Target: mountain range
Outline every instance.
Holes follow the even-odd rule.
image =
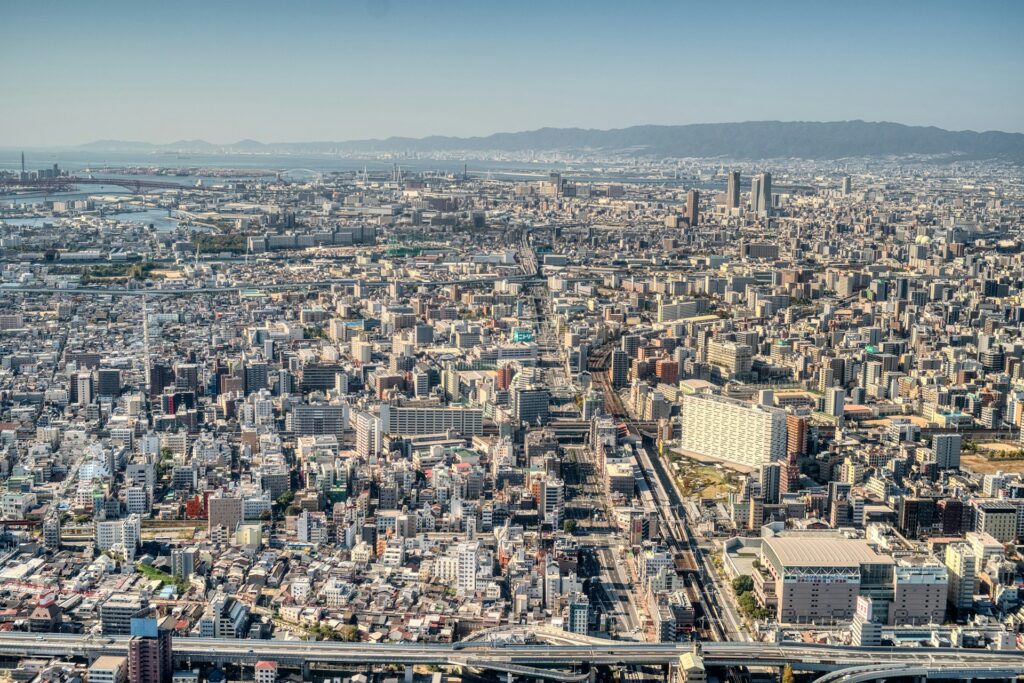
[[[474,153],[499,152],[588,152],[660,157],[718,157],[742,159],[798,158],[823,160],[856,157],[932,155],[971,159],[999,159],[1024,164],[1024,133],[953,131],[938,128],[856,120],[836,122],[792,122],[770,121],[677,125],[642,125],[610,130],[571,128],[549,128],[477,137],[432,136],[420,138],[399,137],[333,142],[293,142],[265,143],[247,139],[229,144],[216,144],[201,140],[182,140],[165,144],[103,140],[81,145],[82,149],[127,152],[233,153],[336,154],[461,152]]]

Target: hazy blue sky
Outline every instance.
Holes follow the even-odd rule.
[[[544,2],[356,0],[350,3],[276,0],[165,2],[0,0],[0,146],[71,145],[101,138],[165,142],[189,137],[225,143],[249,137],[265,141],[339,140],[396,135],[476,135],[549,126],[620,127],[632,125],[757,120],[885,120],[958,129],[1024,131],[1024,1],[821,1],[623,2],[552,0]]]

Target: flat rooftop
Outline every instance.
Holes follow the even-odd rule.
[[[777,537],[764,539],[763,543],[769,548],[783,565],[790,567],[850,567],[865,564],[894,564],[893,558],[876,552],[866,541],[858,539],[828,538],[810,538],[805,535],[797,538]]]

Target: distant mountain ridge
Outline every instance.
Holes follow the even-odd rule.
[[[431,136],[420,138],[399,137],[331,142],[297,142],[263,143],[252,139],[220,145],[201,140],[182,140],[165,144],[103,140],[80,146],[84,150],[219,153],[299,153],[468,152],[588,151],[666,157],[722,157],[742,159],[796,158],[825,160],[842,158],[917,155],[951,155],[968,159],[1000,159],[1024,164],[1024,133],[952,131],[939,128],[860,120],[835,122],[792,122],[770,121],[676,125],[641,125],[618,129],[542,128],[537,130],[472,137]]]

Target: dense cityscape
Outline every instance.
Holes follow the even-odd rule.
[[[471,2],[466,0],[163,0],[1,2],[0,113],[0,683],[1024,683],[1024,87],[1024,4],[1016,0],[884,0]]]
[[[603,667],[568,660],[553,673],[694,681],[723,674],[701,657],[715,642],[962,649],[1006,670],[998,654],[1018,647],[1024,515],[1024,347],[1021,296],[1024,188],[1016,169],[995,164],[862,161],[836,168],[810,163],[745,166],[696,161],[645,164],[627,171],[581,167],[524,178],[389,169],[307,174],[192,168],[20,169],[3,176],[0,383],[3,492],[3,645],[29,644],[15,671],[47,670],[47,680],[202,680],[387,675],[370,646],[447,645],[451,665],[433,676],[548,675],[496,662],[476,668],[459,654],[535,644],[671,644],[654,663]],[[339,664],[263,654],[261,647],[346,642]],[[45,651],[72,647],[112,651],[75,665]],[[424,677],[427,661],[391,675]],[[218,642],[208,657],[187,643]],[[224,638],[244,648],[223,658]]]

